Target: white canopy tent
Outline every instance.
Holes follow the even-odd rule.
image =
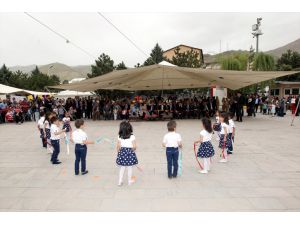
[[[140,90],[165,90],[176,89],[195,88],[215,86],[219,86],[228,88],[235,90],[260,82],[296,73],[295,71],[243,71],[223,70],[219,70],[196,68],[188,68],[175,66],[167,62],[161,62],[163,63],[153,65],[127,69],[125,70],[115,70],[106,74],[79,82],[78,83],[61,85],[50,87],[59,89],[81,91],[93,91],[98,89],[117,90],[127,90],[131,91]]]
[[[53,95],[53,93],[47,92],[40,92],[34,91],[12,87],[6,85],[0,84],[0,94],[4,95],[11,94],[29,95]]]
[[[94,93],[90,92],[82,92],[76,91],[67,90],[59,92],[53,96],[58,97],[68,97],[81,96],[83,97],[87,96],[91,96],[95,95]]]

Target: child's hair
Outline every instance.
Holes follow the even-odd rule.
[[[233,112],[230,112],[229,115],[230,119],[233,119],[235,115]]]
[[[218,109],[215,114],[217,116],[219,116],[220,113]]]
[[[82,119],[77,119],[75,122],[75,126],[78,130],[83,124],[84,126],[84,120]]]
[[[58,121],[58,118],[55,116],[54,116],[50,119],[51,123],[52,124],[57,121]]]
[[[43,112],[44,111],[40,112],[40,117],[42,117],[46,114]]]
[[[168,122],[167,125],[168,131],[174,131],[176,127],[176,122],[173,120],[172,120]]]
[[[211,120],[208,118],[204,117],[203,119],[202,117],[202,123],[204,128],[207,132],[212,133],[213,132]]]
[[[132,125],[127,121],[123,121],[120,123],[119,136],[122,139],[129,139],[132,134],[133,130]]]
[[[50,122],[50,120],[51,112],[47,112],[45,116],[45,118],[44,123],[46,121]]]
[[[220,113],[220,117],[224,119],[224,124],[225,122],[228,126],[229,124],[229,122],[228,113],[227,113],[223,111]]]

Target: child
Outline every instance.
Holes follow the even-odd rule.
[[[42,112],[40,114],[40,119],[38,121],[38,126],[37,126],[40,133],[40,137],[42,140],[42,144],[43,148],[46,148],[47,146],[47,141],[45,136],[44,129],[45,114],[46,113]]]
[[[213,125],[213,129],[216,133],[217,137],[216,135],[216,140],[219,141],[220,139],[221,123],[220,125],[219,114],[220,114],[218,110],[216,112],[215,123]]]
[[[70,123],[71,119],[70,118],[70,114],[67,112],[66,111],[65,116],[62,120],[63,122],[63,129],[67,130],[66,131],[65,136],[66,134],[65,139],[65,141],[67,149],[67,153],[69,156],[70,151],[69,146],[69,142],[71,138],[71,133],[72,129]]]
[[[52,154],[53,153],[53,149],[51,144],[50,141],[51,134],[50,129],[51,124],[50,121],[52,117],[52,113],[51,112],[47,112],[45,117],[44,124],[44,133],[47,145],[47,149],[48,153]]]
[[[51,145],[52,145],[54,150],[53,151],[51,158],[52,165],[53,164],[58,164],[62,163],[58,160],[58,156],[60,152],[60,135],[65,132],[65,129],[61,130],[60,131],[59,124],[59,119],[55,116],[51,118],[51,129],[50,127],[51,135],[50,139],[51,141]]]
[[[272,117],[274,117],[276,113],[276,107],[274,99],[271,104],[271,113]]]
[[[229,136],[228,134],[230,129],[229,122],[228,114],[226,112],[222,112],[220,115],[221,128],[220,135],[219,147],[222,151],[222,159],[218,162],[225,163],[227,162],[227,151],[231,144],[231,141],[229,141]]]
[[[124,121],[120,123],[119,136],[118,135],[117,149],[118,153],[117,157],[116,162],[120,167],[119,178],[118,186],[121,186],[123,183],[123,176],[126,168],[127,168],[128,174],[128,185],[130,185],[135,182],[132,178],[132,170],[133,170],[132,166],[138,164],[138,160],[135,152],[136,150],[136,139],[134,135],[132,134],[133,130],[131,125],[128,121]]]
[[[234,114],[235,113],[230,113],[229,120],[229,129],[228,138],[231,143],[229,147],[228,148],[227,152],[228,154],[232,154],[233,150],[233,146],[235,134],[235,129],[236,131],[234,120],[233,122]]]
[[[168,133],[164,136],[163,140],[163,144],[162,144],[166,149],[167,162],[168,176],[169,179],[175,178],[177,177],[178,167],[178,158],[179,154],[178,147],[182,148],[182,142],[181,135],[177,133],[176,132],[176,122],[172,120],[167,123]]]
[[[94,142],[88,140],[87,135],[84,131],[84,121],[83,119],[79,119],[75,121],[75,126],[77,129],[73,132],[72,137],[72,142],[75,143],[75,158],[76,156],[75,163],[75,175],[79,175],[79,164],[81,160],[81,174],[84,175],[88,173],[88,170],[86,170],[86,165],[87,145],[90,144],[94,144]]]
[[[203,174],[207,174],[210,169],[210,158],[214,156],[214,149],[211,143],[212,135],[213,131],[212,127],[211,120],[205,117],[202,120],[202,124],[204,129],[200,131],[200,140],[199,140],[194,143],[201,143],[199,149],[197,153],[197,157],[202,158],[203,158],[203,170],[199,171],[199,172]]]

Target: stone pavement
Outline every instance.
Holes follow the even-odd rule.
[[[118,170],[115,163],[116,151],[107,143],[88,147],[87,166],[90,173],[84,176],[74,176],[73,168],[74,160],[73,145],[71,154],[67,156],[64,141],[61,141],[61,153],[59,157],[62,165],[50,165],[50,156],[41,146],[38,132],[35,123],[26,123],[22,125],[8,124],[0,125],[0,211],[300,211],[300,122],[298,117],[295,121],[295,126],[290,126],[291,117],[280,118],[258,115],[258,118],[245,118],[243,123],[237,123],[237,131],[234,155],[230,156],[228,164],[221,164],[217,162],[219,153],[215,157],[211,172],[205,175],[199,174],[192,147],[194,141],[198,136],[200,129],[200,120],[184,120],[178,121],[178,132],[183,136],[183,176],[175,180],[168,180],[166,173],[166,161],[165,152],[161,146],[162,137],[166,131],[166,122],[132,122],[138,145],[137,154],[143,172],[133,169],[138,182],[131,186],[117,186]],[[85,127],[90,139],[95,139],[100,136],[106,136],[112,138],[117,136],[119,121],[87,121]],[[215,148],[218,143],[214,142]]]

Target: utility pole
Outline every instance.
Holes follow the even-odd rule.
[[[252,30],[253,38],[256,37],[256,53],[258,53],[259,49],[259,36],[263,34],[261,30],[259,29],[261,25],[261,22],[262,18],[257,18],[257,23],[253,25],[252,26]]]

